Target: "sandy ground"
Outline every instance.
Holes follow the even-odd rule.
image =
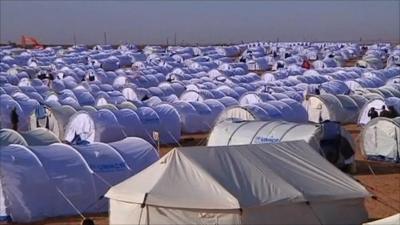
[[[366,199],[365,204],[368,211],[370,221],[386,217],[394,214],[400,212],[400,165],[396,165],[388,163],[377,162],[373,162],[365,160],[359,148],[360,136],[360,128],[354,125],[345,127],[349,131],[350,131],[357,142],[358,147],[356,156],[357,162],[357,172],[354,174],[354,178],[364,185],[371,193],[373,197]],[[57,218],[30,224],[31,225],[80,225],[81,218],[77,216],[73,217]],[[206,145],[206,134],[199,134],[201,135],[185,136],[181,146]],[[107,214],[101,214],[97,215],[85,215],[94,219],[96,225],[108,225],[108,218]],[[161,155],[163,155],[173,148],[173,146],[161,146],[160,151]]]

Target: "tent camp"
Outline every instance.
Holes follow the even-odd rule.
[[[368,157],[372,159],[381,160],[386,160],[391,161],[400,162],[400,117],[392,119],[382,117],[378,117],[368,122],[363,129],[362,134],[362,146],[364,154]]]
[[[30,222],[50,217],[73,215],[77,213],[73,207],[83,213],[104,212],[108,209],[107,202],[101,198],[110,186],[114,185],[154,163],[159,157],[154,148],[148,143],[138,138],[129,138],[109,144],[97,143],[80,146],[71,146],[59,143],[46,146],[26,146],[14,144],[0,148],[0,221],[25,222]]]
[[[13,130],[9,129],[1,129],[0,132],[0,146],[5,146],[13,144],[18,144],[26,146],[30,146],[49,145],[55,143],[59,143],[61,142],[57,136],[53,133],[47,129],[43,128],[37,128],[30,131],[22,132],[19,133]]]
[[[299,140],[305,141],[329,161],[339,167],[342,168],[353,163],[354,159],[355,144],[350,134],[337,123],[331,122],[326,122],[321,124],[303,123],[294,123],[283,121],[231,121],[227,120],[216,125],[213,129],[208,139],[207,146],[225,146],[251,144],[274,143]]]
[[[313,224],[350,224],[359,225],[367,219],[367,213],[362,200],[369,195],[364,187],[331,165],[303,141],[274,144],[232,146],[175,148],[157,162],[140,173],[111,188],[106,195],[110,200],[110,225],[129,224]]]

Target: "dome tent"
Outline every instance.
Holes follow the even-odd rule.
[[[160,142],[162,144],[169,144],[173,143],[174,144],[179,143],[179,142],[181,135],[181,131],[180,116],[177,110],[172,106],[168,104],[164,103],[158,105],[153,108],[155,112],[156,112],[160,119],[160,129],[158,130],[159,134]]]
[[[137,111],[137,113],[141,121],[144,128],[144,134],[140,137],[151,143],[155,145],[157,144],[153,138],[153,132],[159,132],[160,130],[160,118],[155,110],[150,107],[144,107],[139,107]]]
[[[219,116],[216,123],[218,124],[219,123],[226,120],[247,120],[245,121],[252,120],[266,120],[270,119],[270,117],[268,113],[260,107],[256,105],[247,105],[245,106],[234,106],[226,108]],[[280,115],[280,112],[277,113]]]
[[[198,91],[193,90],[189,90],[184,92],[183,92],[179,98],[181,101],[190,102],[196,101],[200,101],[200,102],[205,100],[206,99],[213,98],[212,94],[210,92],[202,91],[198,90]]]
[[[208,105],[203,102],[199,102],[193,101],[195,102],[189,102],[190,106],[191,105],[195,108],[196,112],[195,117],[194,119],[199,121],[197,124],[197,128],[199,132],[209,132],[213,126],[216,120],[218,115],[215,114]]]
[[[120,110],[112,111],[114,114],[117,120],[124,132],[128,137],[146,137],[145,129],[139,117],[136,112],[130,109],[122,109]]]
[[[7,146],[11,144],[17,144],[21,145],[28,146],[28,144],[21,134],[11,129],[3,128],[4,129],[0,129],[0,146]]]
[[[41,127],[47,128],[59,138],[59,139],[64,140],[65,130],[66,127],[69,120],[77,111],[72,107],[68,105],[61,105],[63,106],[52,107],[46,108],[45,118],[41,119],[38,120],[37,123],[32,123]]]
[[[388,109],[391,106],[393,106],[398,116],[399,114],[400,116],[400,98],[396,97],[390,97],[385,99],[385,103],[386,103]]]
[[[241,96],[239,100],[239,104],[242,106],[249,105],[257,103],[263,102],[262,98],[255,92],[247,92]]]
[[[304,123],[294,123],[276,120],[274,121],[231,121],[227,120],[218,124],[213,129],[208,140],[208,146],[214,146],[237,145],[250,144],[273,143],[300,140],[305,141],[330,162],[341,168],[353,162],[355,146],[354,142],[349,133],[342,128],[337,123],[329,122],[320,124]]]
[[[187,102],[182,101],[178,101],[170,104],[178,111],[180,119],[181,125],[181,129],[182,133],[186,133],[188,134],[204,132],[209,130],[210,129],[207,124],[203,121],[203,117],[212,116],[212,112],[210,108],[205,104],[201,104],[201,102],[197,109],[194,105]],[[201,112],[203,115],[202,117],[200,114]],[[197,111],[201,110],[202,108],[202,112]]]
[[[141,171],[152,164],[159,159],[159,155],[156,149],[149,143],[143,139],[136,137],[128,137],[124,139],[116,142],[107,143],[112,147],[122,156],[126,163],[129,167],[133,174],[135,174]]]
[[[382,117],[378,117],[368,122],[363,129],[362,134],[362,148],[365,155],[372,159],[381,160],[385,160],[397,162],[400,162],[400,117],[392,119]]]
[[[314,122],[321,122],[327,120],[339,122],[344,124],[357,122],[358,116],[360,110],[356,102],[348,96],[344,95],[339,95],[335,96],[330,94],[325,94],[321,95],[313,95],[303,102],[303,104],[307,111],[309,121]]]
[[[25,132],[21,132],[20,135],[25,139],[28,146],[36,146],[49,145],[55,143],[59,143],[61,142],[59,138],[53,133],[49,130],[44,128],[38,128]]]
[[[159,161],[138,174],[111,188],[106,195],[110,200],[110,225],[133,223],[146,224],[257,224],[359,224],[367,220],[367,213],[362,201],[369,195],[364,187],[332,166],[304,142],[288,142],[288,143],[234,146],[177,148],[171,151]],[[153,182],[148,182],[148,177],[154,177]]]
[[[123,130],[119,124],[117,119],[111,111],[107,109],[102,109],[95,112],[90,112],[80,111],[74,114],[70,119],[65,129],[65,140],[72,143],[78,139],[86,141],[90,143],[95,142],[104,142],[106,143],[120,140],[126,137],[126,135]]]
[[[0,170],[2,175],[0,181],[0,217],[7,217],[13,222],[31,222],[50,217],[73,215],[77,213],[67,201],[66,197],[81,213],[105,212],[109,206],[98,200],[107,190],[103,186],[114,185],[124,179],[137,173],[157,160],[158,156],[155,150],[149,143],[137,138],[128,138],[110,145],[101,143],[91,144],[83,146],[71,146],[63,144],[54,144],[47,146],[26,147],[21,145],[13,145],[2,147],[0,157]],[[4,204],[1,199],[7,199],[8,204]],[[129,167],[135,163],[134,169]],[[13,181],[18,177],[18,182]]]

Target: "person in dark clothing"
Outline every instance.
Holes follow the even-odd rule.
[[[146,95],[140,100],[143,101],[148,100],[150,98]]]
[[[95,225],[94,221],[93,220],[88,218],[84,218],[81,223],[81,225]]]
[[[306,59],[303,61],[302,68],[307,69],[311,69],[311,65],[309,61]]]
[[[47,79],[47,73],[45,71],[41,71],[41,73],[40,71],[37,77],[38,79],[42,80]]]
[[[387,109],[386,111],[386,106],[384,105],[383,104],[382,109],[379,116],[382,117],[390,118],[391,114]]]
[[[285,68],[284,67],[284,66],[283,62],[277,62],[277,69]]]
[[[399,114],[394,107],[395,106],[390,105],[392,106],[388,106],[389,114],[389,118],[395,118],[399,116],[400,116]]]
[[[373,119],[379,116],[378,112],[376,111],[374,107],[371,107],[371,108],[368,113],[368,118],[369,116],[372,120]]]
[[[321,85],[319,85],[315,90],[315,95],[320,95],[321,94],[320,91]]]
[[[19,115],[17,114],[17,110],[15,107],[11,112],[10,118],[11,116],[12,129],[16,131],[18,131]]]
[[[54,73],[51,72],[47,73],[47,77],[45,77],[51,81],[53,81],[55,79],[53,74]]]
[[[95,79],[95,75],[93,73],[89,73],[88,77],[89,81],[94,81]]]

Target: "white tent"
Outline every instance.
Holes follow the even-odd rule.
[[[382,117],[378,117],[368,122],[365,126],[362,132],[362,143],[364,154],[369,157],[374,159],[383,160],[396,161],[400,161],[400,117],[390,119]]]
[[[255,92],[249,92],[242,95],[239,100],[239,104],[242,106],[244,106],[259,103],[263,102],[262,98]]]
[[[398,213],[392,216],[381,219],[380,220],[376,220],[371,222],[365,223],[362,225],[400,225],[400,213]]]
[[[350,134],[336,123],[332,122],[319,124],[305,123],[294,123],[276,120],[278,121],[225,121],[218,124],[214,127],[208,139],[208,146],[216,146],[270,143],[275,143],[288,141],[303,140],[305,141],[329,161],[341,168],[352,163],[355,149],[355,144]]]
[[[359,224],[367,220],[367,213],[362,200],[369,195],[364,187],[332,166],[309,146],[304,141],[273,144],[232,146],[177,148],[171,151],[157,162],[140,173],[113,187],[107,192],[106,197],[110,198],[110,225],[129,224],[312,224]]]
[[[321,122],[327,120],[339,122],[344,124],[349,123],[356,123],[357,121],[360,110],[358,105],[356,101],[351,98],[351,96],[339,95],[324,94],[322,95],[317,95],[309,96],[303,103],[308,113],[309,121],[316,122]]]
[[[46,111],[46,118],[40,119],[36,125],[39,124],[39,127],[48,127],[48,129],[54,133],[59,139],[64,140],[65,129],[68,122],[71,116],[76,113],[76,110],[72,107],[68,105],[64,105],[62,106],[47,108]]]
[[[117,141],[122,139],[126,137],[126,135],[118,122],[117,118],[115,116],[110,110],[106,109],[102,109],[95,112],[90,112],[80,111],[74,114],[70,119],[65,129],[65,135],[64,139],[69,142],[77,141],[78,135],[80,140],[83,140],[91,143],[96,141],[97,142],[105,142],[105,143]]]
[[[158,160],[158,154],[150,144],[141,139],[135,138],[128,138],[121,141],[109,144],[97,143],[80,146],[71,146],[63,144],[54,144],[46,146],[32,146],[12,145],[1,148],[0,161],[0,218],[9,219],[14,222],[30,222],[50,217],[73,215],[77,213],[70,203],[82,213],[103,212],[108,209],[107,203],[100,199],[105,193],[108,188],[133,175]]]

